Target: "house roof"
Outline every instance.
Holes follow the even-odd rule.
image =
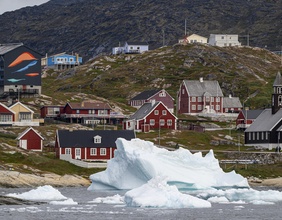
[[[148,43],[146,42],[135,42],[127,41],[126,43],[129,45],[148,45]]]
[[[20,102],[17,102],[12,105],[8,107],[10,108],[8,109],[12,109],[14,106],[19,105],[20,105],[24,108],[33,113],[35,112]]]
[[[11,43],[9,44],[0,44],[0,55],[3,55],[17,48],[18,47],[22,46],[24,44],[20,43]]]
[[[272,109],[265,109],[256,119],[250,126],[251,127],[247,128],[245,132],[249,132],[268,131],[272,131],[272,130],[276,124],[277,125],[282,119],[282,109],[280,109],[274,114],[272,114]]]
[[[131,99],[132,100],[146,100],[154,95],[160,91],[162,90],[160,89],[152,89],[154,90],[150,90],[144,91],[140,93]]]
[[[209,93],[211,96],[218,97],[223,97],[223,94],[218,82],[219,81],[214,81],[196,80],[185,80],[183,81],[184,83],[186,88],[189,95],[192,96],[200,97],[204,95],[205,93]]]
[[[129,120],[139,120],[144,118],[150,113],[159,105],[163,105],[167,110],[167,112],[171,114],[176,118],[177,117],[173,115],[161,101],[157,102],[147,102],[142,105],[134,114],[129,117]]]
[[[12,113],[13,114],[15,114],[15,112],[7,107],[7,106],[2,103],[0,103],[0,105],[8,111]]]
[[[262,109],[258,109],[260,110],[242,110],[242,113],[245,118],[250,119],[256,119],[264,110]]]
[[[224,97],[223,100],[223,108],[242,108],[242,105],[239,99],[239,97]]]
[[[79,103],[69,102],[65,105],[69,104],[69,106],[73,109],[108,109],[106,110],[111,109],[110,105],[108,103],[98,102],[85,102]]]
[[[197,34],[192,34],[186,37],[187,38],[188,38],[196,36],[206,39],[208,39],[208,38],[201,36]]]
[[[282,86],[282,79],[281,74],[282,73],[278,72],[274,81],[273,86]]]
[[[21,133],[20,133],[16,139],[19,140],[27,133],[31,130],[35,132],[43,141],[45,139],[35,130],[31,127],[28,128]]]
[[[95,147],[99,148],[100,147],[107,148],[114,147],[116,146],[115,141],[119,138],[123,138],[127,140],[130,140],[136,138],[135,133],[134,131],[130,130],[72,130],[74,131],[66,130],[57,130],[57,136],[59,144],[59,147],[63,148],[80,147],[94,148]],[[94,139],[93,138],[97,135],[101,137],[101,143],[94,143]]]

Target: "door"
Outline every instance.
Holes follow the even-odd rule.
[[[24,149],[27,149],[27,140],[20,140],[20,147]]]
[[[75,159],[81,159],[81,149],[80,148],[76,148],[75,151]]]

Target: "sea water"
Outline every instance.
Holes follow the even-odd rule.
[[[174,209],[164,209],[132,207],[126,207],[123,205],[117,204],[89,203],[98,197],[102,197],[113,196],[117,194],[124,195],[125,191],[88,191],[86,187],[66,187],[62,188],[57,188],[65,197],[72,198],[74,202],[78,202],[78,205],[52,205],[47,203],[38,205],[0,205],[0,220],[39,220],[52,219],[60,220],[99,219],[103,220],[112,219],[118,220],[133,219],[146,219],[163,220],[174,219],[172,220],[185,219],[193,220],[202,219],[227,220],[237,219],[241,220],[260,219],[264,220],[281,219],[282,212],[281,207],[282,203],[277,202],[272,205],[257,205],[245,203],[246,204],[224,204],[212,203],[212,208],[196,208]],[[5,195],[9,193],[22,193],[32,190],[29,188],[0,188],[0,195]]]

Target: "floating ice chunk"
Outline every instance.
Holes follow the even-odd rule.
[[[38,201],[53,200],[64,200],[68,198],[64,196],[58,190],[49,185],[44,185],[46,186],[41,186],[35,189],[33,189],[27,192],[21,193],[11,193],[6,195],[6,196],[13,197],[26,200]]]
[[[49,202],[49,204],[54,205],[77,205],[78,203],[79,202],[74,202],[72,198],[68,198],[68,199],[61,201],[53,201]]]
[[[124,204],[124,197],[117,194],[113,196],[103,197],[99,197],[93,200],[94,201],[90,201],[87,203],[98,203],[113,204]]]
[[[131,190],[125,193],[124,200],[127,206],[140,207],[146,207],[167,208],[207,208],[211,207],[211,203],[207,201],[187,194],[183,194],[179,192],[176,186],[169,186],[165,178],[161,177],[157,177],[152,179],[147,183],[137,188]]]

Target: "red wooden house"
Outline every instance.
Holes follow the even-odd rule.
[[[60,117],[60,114],[62,114],[64,109],[64,106],[50,105],[45,106],[41,107],[40,112],[41,118],[55,118]]]
[[[116,147],[115,141],[119,138],[123,138],[129,140],[136,138],[134,131],[116,130],[57,130],[56,135],[55,148],[56,156],[60,159],[66,155],[73,159],[76,159],[88,161],[106,161],[114,157],[114,151]]]
[[[125,130],[133,130],[147,132],[151,129],[158,129],[162,128],[173,129],[173,130],[177,129],[177,117],[171,113],[165,105],[161,102],[149,102],[143,104],[128,120],[124,121],[124,122],[123,126]]]
[[[109,120],[111,112],[111,107],[108,103],[98,102],[85,101],[81,103],[77,103],[69,102],[65,105],[63,112],[65,112],[60,116],[63,118],[68,122],[72,123],[76,123],[95,124],[102,122],[104,123],[109,122]]]
[[[242,109],[243,106],[242,105],[239,99],[239,97],[232,97],[231,95],[228,97],[224,97],[223,102],[223,112],[226,113],[239,113]]]
[[[250,126],[256,119],[264,110],[241,110],[236,120],[236,128],[244,130]]]
[[[129,105],[133,107],[140,108],[144,103],[148,102],[152,102],[161,101],[169,110],[169,111],[173,113],[174,111],[174,99],[166,90],[162,89],[159,89],[155,90],[150,90],[144,91],[139,94],[131,99],[130,98]]]
[[[202,112],[211,113],[223,113],[223,94],[218,82],[219,81],[205,81],[201,77],[200,80],[184,80],[180,86],[178,93],[178,98],[177,105],[178,113],[197,114]]]
[[[35,130],[31,127],[30,127],[20,134],[17,138],[18,143],[18,147],[28,150],[37,151],[42,151],[43,149],[43,142],[44,138]]]
[[[4,104],[0,103],[0,125],[5,126],[12,126],[14,121],[15,121],[15,113],[14,111],[10,109],[6,106]]]

